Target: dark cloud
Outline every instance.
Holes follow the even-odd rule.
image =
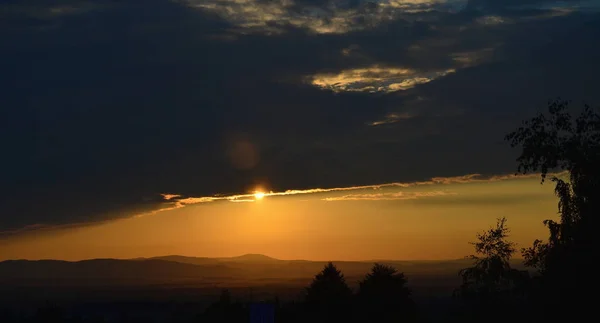
[[[0,231],[23,228],[28,225],[86,223],[154,209],[162,203],[159,192],[196,196],[244,192],[259,184],[275,190],[340,186],[426,179],[430,177],[514,171],[513,153],[500,141],[503,135],[548,98],[559,95],[594,101],[591,85],[597,71],[598,49],[593,40],[600,26],[596,14],[579,12],[564,14],[546,10],[510,11],[499,15],[455,10],[443,3],[433,11],[394,9],[394,19],[381,19],[387,7],[370,7],[355,1],[329,8],[329,18],[309,16],[313,11],[299,11],[314,1],[298,1],[284,11],[258,6],[256,17],[226,16],[221,12],[180,1],[156,0],[148,1],[3,1],[0,17],[0,36],[6,45],[0,55],[2,160],[0,211]],[[343,80],[348,85],[335,92],[312,85],[317,74],[324,83]],[[351,92],[370,82],[377,85],[373,93]],[[282,1],[248,1],[246,5],[281,5]],[[360,76],[364,83],[356,84],[347,78]]]
[[[525,7],[537,6],[550,5],[554,5],[559,6],[566,3],[569,4],[574,4],[589,3],[594,1],[586,0],[520,0],[468,0],[466,8],[471,9],[496,9],[516,7],[516,8]]]

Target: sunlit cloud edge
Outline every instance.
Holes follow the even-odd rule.
[[[456,195],[455,193],[442,190],[426,192],[405,192],[395,196],[389,195],[394,193],[387,193],[388,195],[375,195],[380,193],[375,193],[370,196],[366,193],[353,193],[351,192],[370,189],[375,191],[385,188],[408,188],[422,186],[480,183],[525,179],[541,178],[539,172],[531,174],[515,174],[486,176],[479,174],[472,174],[450,177],[434,177],[429,180],[404,183],[399,182],[379,184],[346,187],[318,188],[300,190],[294,189],[278,192],[262,192],[262,199],[273,197],[297,195],[304,195],[334,192],[348,192],[348,194],[338,197],[325,197],[320,200],[327,202],[368,200],[373,201],[408,200],[440,196]],[[16,229],[0,231],[0,240],[31,233],[36,233],[60,230],[66,230],[105,224],[119,219],[136,218],[153,215],[198,204],[223,201],[236,203],[257,202],[256,191],[252,193],[224,196],[192,197],[185,197],[181,194],[165,193],[158,194],[162,197],[161,207],[151,211],[139,213],[132,216],[128,216],[111,219],[63,224],[33,224]],[[548,178],[555,176],[563,179],[569,174],[565,171],[548,173]]]
[[[363,190],[378,190],[391,187],[406,188],[421,186],[461,184],[493,182],[521,179],[540,178],[539,173],[531,174],[519,174],[497,175],[485,176],[481,174],[472,174],[450,177],[434,177],[427,181],[419,181],[403,183],[401,182],[345,187],[323,188],[303,189],[305,190],[294,189],[278,192],[273,191],[261,193],[262,198],[335,192],[347,192]],[[255,192],[251,193],[225,196],[201,197],[188,197],[182,198],[172,197],[179,195],[165,193],[161,194],[166,201],[174,200],[169,207],[159,209],[149,212],[135,215],[139,217],[184,207],[196,204],[220,201],[239,202],[256,202]],[[379,199],[376,199],[377,195],[359,194],[348,194],[342,197],[326,198],[321,199],[324,201],[335,201],[344,200],[359,199],[378,200],[396,200],[447,195],[454,194],[444,191],[436,191],[432,192],[416,192],[408,193],[404,192],[394,196],[389,194],[397,194],[391,193],[379,195]],[[556,176],[560,177],[565,175],[567,172],[558,172],[548,174],[549,177]]]

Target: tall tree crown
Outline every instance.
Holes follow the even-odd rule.
[[[342,302],[351,296],[352,292],[348,286],[343,275],[331,261],[323,269],[323,270],[316,275],[306,292],[306,300],[310,303],[315,303],[324,304]]]

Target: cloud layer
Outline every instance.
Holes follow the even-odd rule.
[[[7,45],[0,55],[0,83],[2,87],[0,133],[2,147],[0,197],[0,231],[17,230],[34,225],[68,225],[106,220],[159,210],[166,205],[161,193],[170,192],[184,196],[244,195],[261,185],[267,191],[281,192],[293,188],[304,190],[316,187],[351,187],[379,183],[423,181],[434,176],[449,177],[469,173],[501,174],[514,172],[514,154],[502,140],[503,135],[557,96],[599,103],[594,86],[599,70],[596,60],[600,53],[595,36],[600,33],[600,19],[589,3],[529,1],[527,9],[513,1],[310,1],[223,0],[189,1],[44,1],[5,1],[0,6],[0,36]]]

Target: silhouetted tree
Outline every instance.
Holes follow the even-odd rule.
[[[495,227],[477,235],[478,242],[471,242],[475,249],[476,254],[466,257],[474,261],[474,266],[460,270],[459,274],[462,278],[462,285],[455,292],[455,296],[464,301],[462,311],[454,313],[454,319],[463,322],[471,321],[504,322],[511,319],[516,315],[523,319],[528,319],[528,316],[524,317],[524,313],[529,312],[524,302],[527,288],[530,278],[528,272],[511,268],[510,261],[515,251],[515,244],[507,239],[510,231],[506,224],[507,219],[503,217],[498,219]]]
[[[311,284],[306,290],[306,296],[305,300],[308,311],[310,312],[314,319],[342,319],[349,309],[345,307],[350,304],[352,293],[346,282],[343,274],[335,266],[331,261],[315,277]]]
[[[457,291],[458,295],[464,298],[474,298],[482,300],[487,299],[494,299],[510,292],[514,289],[514,284],[515,272],[510,265],[510,260],[515,251],[515,244],[507,239],[510,231],[506,224],[506,218],[498,219],[495,227],[477,235],[478,242],[471,242],[475,249],[476,255],[467,256],[467,258],[474,260],[474,266],[468,268],[462,269],[459,273],[463,281],[459,290]]]
[[[371,270],[359,284],[359,290],[357,296],[361,310],[363,321],[368,322],[374,322],[411,321],[415,319],[416,312],[415,305],[410,297],[411,291],[407,286],[407,280],[404,274],[398,271],[393,267],[375,263]]]
[[[593,261],[600,209],[600,115],[586,104],[578,118],[573,118],[567,111],[571,102],[559,99],[549,103],[548,115],[541,114],[524,122],[520,128],[506,136],[512,147],[520,146],[523,150],[517,160],[519,163],[518,172],[525,173],[541,171],[542,184],[550,171],[563,170],[567,172],[568,180],[555,175],[550,179],[556,183],[555,192],[559,199],[558,207],[560,221],[548,220],[544,221],[550,232],[547,242],[536,240],[531,247],[523,250],[526,264],[537,269],[541,275],[535,296],[541,299],[541,304],[552,310],[553,317],[559,314],[566,315],[572,319],[573,315],[586,309],[583,300],[591,292],[588,281],[595,279],[595,268]]]

